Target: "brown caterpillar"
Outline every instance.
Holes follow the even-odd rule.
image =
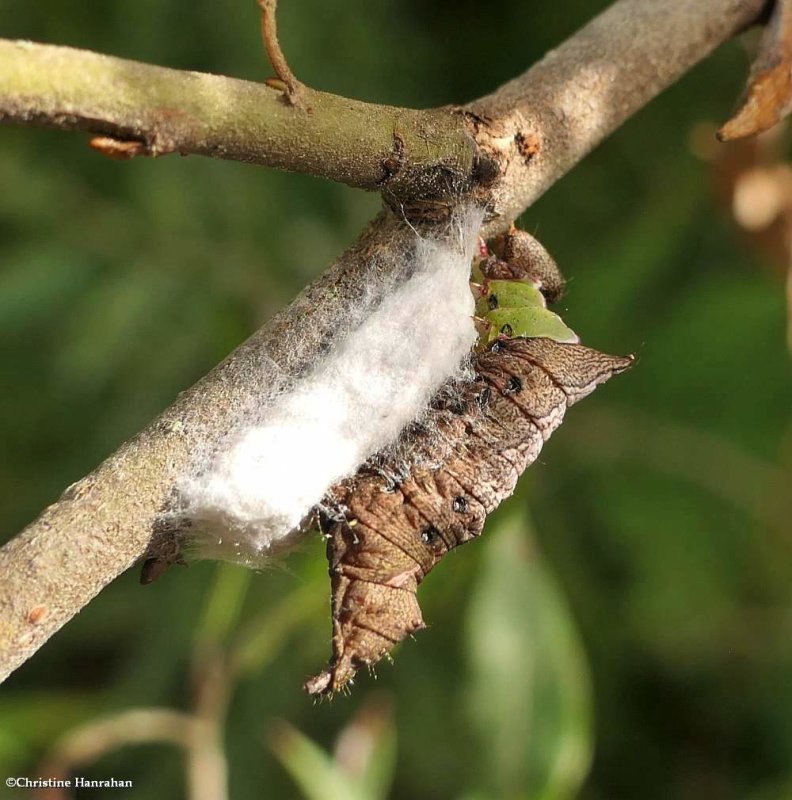
[[[332,593],[332,658],[324,671],[304,684],[311,695],[333,694],[347,685],[361,666],[372,667],[405,637],[425,626],[415,593],[420,582],[447,552],[481,534],[487,515],[512,493],[520,474],[537,458],[545,441],[561,423],[567,408],[587,395],[600,384],[631,366],[634,358],[609,356],[578,344],[560,343],[548,338],[500,338],[473,358],[474,380],[447,385],[434,400],[424,427],[416,426],[402,437],[412,460],[405,468],[396,455],[371,458],[353,477],[333,487],[319,511],[319,524],[326,535]]]

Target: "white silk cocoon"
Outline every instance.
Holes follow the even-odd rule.
[[[393,289],[366,313],[358,326],[340,333],[326,355],[286,393],[275,398],[261,397],[265,407],[247,427],[244,420],[236,433],[199,472],[184,479],[179,487],[181,511],[189,524],[188,551],[199,558],[216,558],[258,567],[270,556],[291,548],[300,535],[300,523],[334,483],[353,473],[368,457],[392,443],[407,424],[419,417],[440,385],[461,370],[477,337],[473,323],[474,303],[469,286],[470,266],[484,213],[467,209],[439,238],[415,238],[413,249],[400,257],[415,260],[411,277]]]

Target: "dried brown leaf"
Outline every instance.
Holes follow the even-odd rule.
[[[717,131],[718,138],[724,142],[756,135],[771,128],[792,111],[792,0],[776,0],[760,43],[758,54],[752,65],[744,98],[738,112]]]

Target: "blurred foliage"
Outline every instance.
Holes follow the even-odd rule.
[[[482,798],[785,798],[792,793],[792,587],[790,503],[792,388],[782,283],[741,240],[713,191],[715,167],[694,155],[688,139],[697,123],[727,118],[747,68],[742,45],[732,42],[629,122],[531,209],[524,222],[554,253],[571,282],[562,311],[587,342],[611,352],[638,352],[637,367],[576,408],[482,540],[453,553],[421,589],[428,629],[399,649],[396,666],[381,665],[376,682],[362,675],[351,697],[312,706],[299,685],[329,654],[328,588],[321,542],[261,576],[207,563],[173,571],[151,587],[139,588],[134,571],[122,576],[0,689],[0,774],[33,776],[60,736],[127,709],[158,707],[211,714],[221,731],[232,797]],[[80,135],[6,128],[0,131],[0,443],[0,526],[7,539],[276,311],[348,244],[377,207],[377,198],[314,179],[199,158],[113,163],[89,151]],[[308,0],[281,4],[283,45],[297,75],[312,86],[373,101],[419,106],[465,101],[515,75],[606,5],[605,0],[489,4],[446,0],[332,4]],[[161,64],[259,79],[270,73],[261,49],[255,2],[140,0],[131,4],[39,2],[0,4],[1,35],[79,46]],[[79,770],[87,777],[131,778],[139,799],[185,797],[184,755],[178,748],[152,743],[112,749]]]
[[[471,598],[466,636],[471,674],[468,703],[482,755],[479,782],[486,790],[483,796],[498,797],[565,798],[574,796],[589,767],[591,748],[590,735],[589,680],[585,662],[568,610],[555,584],[533,548],[531,526],[522,503],[522,514],[512,513],[492,533],[485,546],[481,567]]]

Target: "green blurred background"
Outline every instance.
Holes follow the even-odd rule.
[[[86,763],[73,769],[88,778],[131,778],[137,798],[220,798],[209,781],[223,777],[217,741],[226,753],[231,798],[589,798],[782,798],[792,796],[792,385],[782,270],[730,219],[727,185],[743,150],[718,145],[714,162],[702,126],[728,117],[748,67],[743,44],[731,43],[634,118],[534,206],[522,221],[553,251],[570,280],[563,313],[587,343],[613,353],[637,352],[639,364],[576,408],[479,541],[454,553],[425,581],[420,598],[429,627],[377,670],[377,680],[362,675],[351,696],[313,706],[299,686],[329,655],[328,583],[321,541],[263,575],[207,563],[175,570],[143,589],[134,570],[121,577],[0,688],[0,775],[41,775],[82,746]],[[378,198],[312,178],[194,157],[114,163],[89,152],[82,135],[8,128],[0,129],[0,539],[9,538],[279,309],[346,246],[378,208]],[[465,2],[283,2],[279,17],[282,41],[296,75],[314,87],[376,102],[423,106],[468,101],[518,73],[608,4],[604,0]],[[71,45],[165,65],[260,79],[270,74],[260,43],[255,2],[137,0],[133,3],[39,1],[0,4],[0,35]],[[163,709],[202,714],[208,731],[192,755],[193,787],[185,779],[185,749],[171,742],[147,741],[114,747],[107,731],[131,733],[130,709],[142,709],[143,740],[159,731]],[[162,736],[179,739],[180,716]],[[86,790],[79,797],[119,796]],[[0,787],[0,797],[27,796]]]

